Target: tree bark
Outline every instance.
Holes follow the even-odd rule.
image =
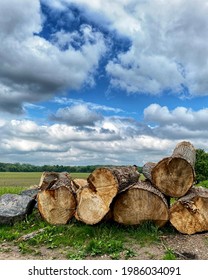
[[[187,195],[183,197],[178,200],[171,206],[170,211],[170,221],[173,226],[180,232],[186,234],[193,234],[199,232],[208,231],[208,189],[201,187],[193,187],[188,193]]]
[[[152,221],[159,227],[161,227],[168,221],[169,217],[167,201],[161,192],[153,187],[150,181],[141,181],[134,184],[127,189],[122,191],[115,199],[113,206],[112,212],[113,214],[113,218],[116,222],[127,225],[137,225],[142,223],[145,221]]]
[[[76,192],[77,188],[73,182],[71,176],[66,172],[59,173],[57,172],[44,172],[41,177],[39,187],[40,187],[40,191],[37,196],[38,206],[39,211],[41,215],[48,223],[53,224],[65,224],[69,222],[69,221],[74,215],[76,208]]]
[[[53,187],[54,189],[59,187],[59,185],[63,185],[71,187],[72,185],[72,179],[69,173],[65,172],[60,172],[62,173],[56,172],[43,172],[40,179],[39,186],[39,187],[41,190],[50,189]]]
[[[193,185],[195,180],[195,174],[194,167],[196,156],[196,152],[192,144],[188,142],[183,141],[178,144],[174,150],[172,156],[165,158],[160,161],[154,166],[152,166],[152,171],[150,165],[150,171],[151,175],[150,177],[153,184],[164,194],[171,197],[180,197],[184,196]]]
[[[122,190],[132,184],[138,181],[140,175],[136,167],[132,166],[127,167],[100,168],[96,168],[89,176],[87,180],[89,185],[83,187],[78,190],[77,195],[77,208],[75,216],[78,220],[82,221],[87,224],[95,224],[101,221],[106,215],[110,209],[110,205],[115,196]]]

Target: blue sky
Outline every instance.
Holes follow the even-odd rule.
[[[87,0],[13,0],[9,1],[0,1],[0,62],[0,162],[25,162],[39,165],[46,164],[80,165],[103,164],[133,164],[142,165],[148,161],[158,161],[165,156],[169,156],[177,143],[184,140],[189,141],[197,148],[201,148],[207,151],[208,123],[208,47],[207,43],[208,31],[208,0],[167,0],[117,0],[113,1]]]

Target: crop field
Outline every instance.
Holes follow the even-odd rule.
[[[39,172],[0,172],[0,195],[4,194],[5,193],[17,193],[21,192],[21,191],[29,188],[34,185],[38,185],[40,180],[41,174],[43,173]],[[71,173],[72,178],[87,178],[89,174],[90,173]]]

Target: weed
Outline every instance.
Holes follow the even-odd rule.
[[[128,248],[125,252],[125,259],[128,259],[133,257],[137,255],[136,254],[133,250],[129,249]]]
[[[18,244],[19,251],[23,254],[30,254],[34,252],[34,248],[33,250],[27,243],[21,242]]]
[[[177,259],[175,254],[173,250],[171,248],[167,248],[165,252],[165,254],[163,258],[163,260],[176,260]]]
[[[109,254],[118,253],[122,251],[123,249],[123,245],[121,241],[117,240],[113,239],[115,240],[97,239],[96,238],[91,240],[90,241],[86,247],[85,252],[92,256],[98,255],[102,255]]]
[[[66,258],[72,260],[81,260],[85,258],[86,257],[86,253],[84,251],[80,251],[74,252],[75,251],[70,251],[66,254]]]

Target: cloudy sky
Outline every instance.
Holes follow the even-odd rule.
[[[127,165],[132,164],[142,165],[148,161],[156,161],[171,154],[174,147],[179,141],[186,140],[192,142],[196,148],[208,149],[208,0],[89,0],[0,0],[0,162],[13,162],[30,163],[38,165],[47,164],[80,165],[103,164]]]

